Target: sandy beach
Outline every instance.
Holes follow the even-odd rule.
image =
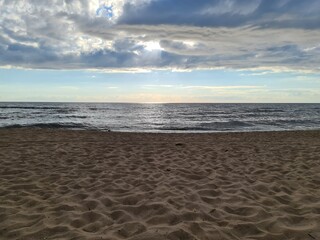
[[[0,239],[36,240],[41,239],[78,239],[187,240],[220,240],[224,239],[309,240],[320,239],[320,131],[237,133],[189,134],[109,133],[105,132],[27,129],[0,129]]]

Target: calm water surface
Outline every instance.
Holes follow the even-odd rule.
[[[320,104],[143,104],[101,103],[0,103],[0,128],[21,127],[54,128],[81,129],[141,132],[191,132],[258,131],[294,130],[320,129]]]

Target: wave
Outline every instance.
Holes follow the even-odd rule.
[[[60,114],[65,114],[72,113],[76,111],[75,109],[52,109],[56,111],[54,112]]]
[[[206,128],[200,127],[159,127],[161,128],[156,128],[156,130],[167,131],[206,131],[215,130],[213,129]]]
[[[93,128],[88,125],[79,123],[38,123],[34,124],[14,124],[5,126],[2,128],[41,128],[58,129],[91,129]]]
[[[78,115],[72,115],[70,116],[58,116],[58,118],[63,119],[84,119],[89,118],[89,116],[85,116],[81,115],[77,116]]]
[[[46,107],[42,106],[0,106],[0,109],[11,109],[16,110],[14,109],[25,110],[54,110],[54,112],[64,114],[70,113],[75,111],[78,110],[73,108],[55,107],[51,106]]]
[[[195,126],[177,127],[176,126],[162,127],[157,128],[158,130],[173,131],[217,131],[230,130],[234,129],[235,130],[239,128],[242,128],[251,127],[255,125],[253,124],[237,121],[231,121],[229,122],[221,122],[203,123],[199,123],[201,124]]]
[[[287,119],[283,120],[277,120],[271,123],[276,124],[285,124],[292,125],[299,124],[303,125],[308,124],[319,124],[319,121],[318,120],[308,119],[302,120],[304,119]]]
[[[62,103],[52,104],[46,103],[40,104],[26,103],[28,104],[0,103],[0,127],[13,128],[46,128],[79,129],[107,131],[109,126],[115,131],[163,131],[192,132],[197,131],[201,132],[226,131],[244,131],[288,129],[317,128],[320,123],[320,105],[301,105],[247,104],[229,105],[231,104],[196,104],[170,105],[155,105],[109,104],[70,104]]]
[[[252,109],[251,111],[251,109],[244,112],[255,113],[285,113],[288,112],[280,109]]]
[[[217,122],[205,123],[201,123],[200,126],[210,128],[222,128],[239,127],[250,127],[254,125],[252,124],[247,122],[237,121],[229,121],[227,122]]]
[[[0,109],[48,109],[50,110],[61,109],[61,107],[42,107],[38,106],[40,107],[36,106],[33,107],[29,106],[31,107],[27,106],[0,106]]]

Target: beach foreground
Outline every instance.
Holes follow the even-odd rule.
[[[287,240],[292,239],[320,239],[320,131],[252,133],[186,134],[111,133],[80,131],[18,129],[1,129],[0,137],[0,239],[125,239],[140,240],[243,239]]]

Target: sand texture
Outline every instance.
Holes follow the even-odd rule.
[[[320,131],[256,133],[192,134],[158,134],[110,133],[78,131],[16,129],[1,129],[0,134],[0,239],[36,240],[41,239],[79,239],[184,240],[219,240],[223,239],[306,240],[320,239]]]

